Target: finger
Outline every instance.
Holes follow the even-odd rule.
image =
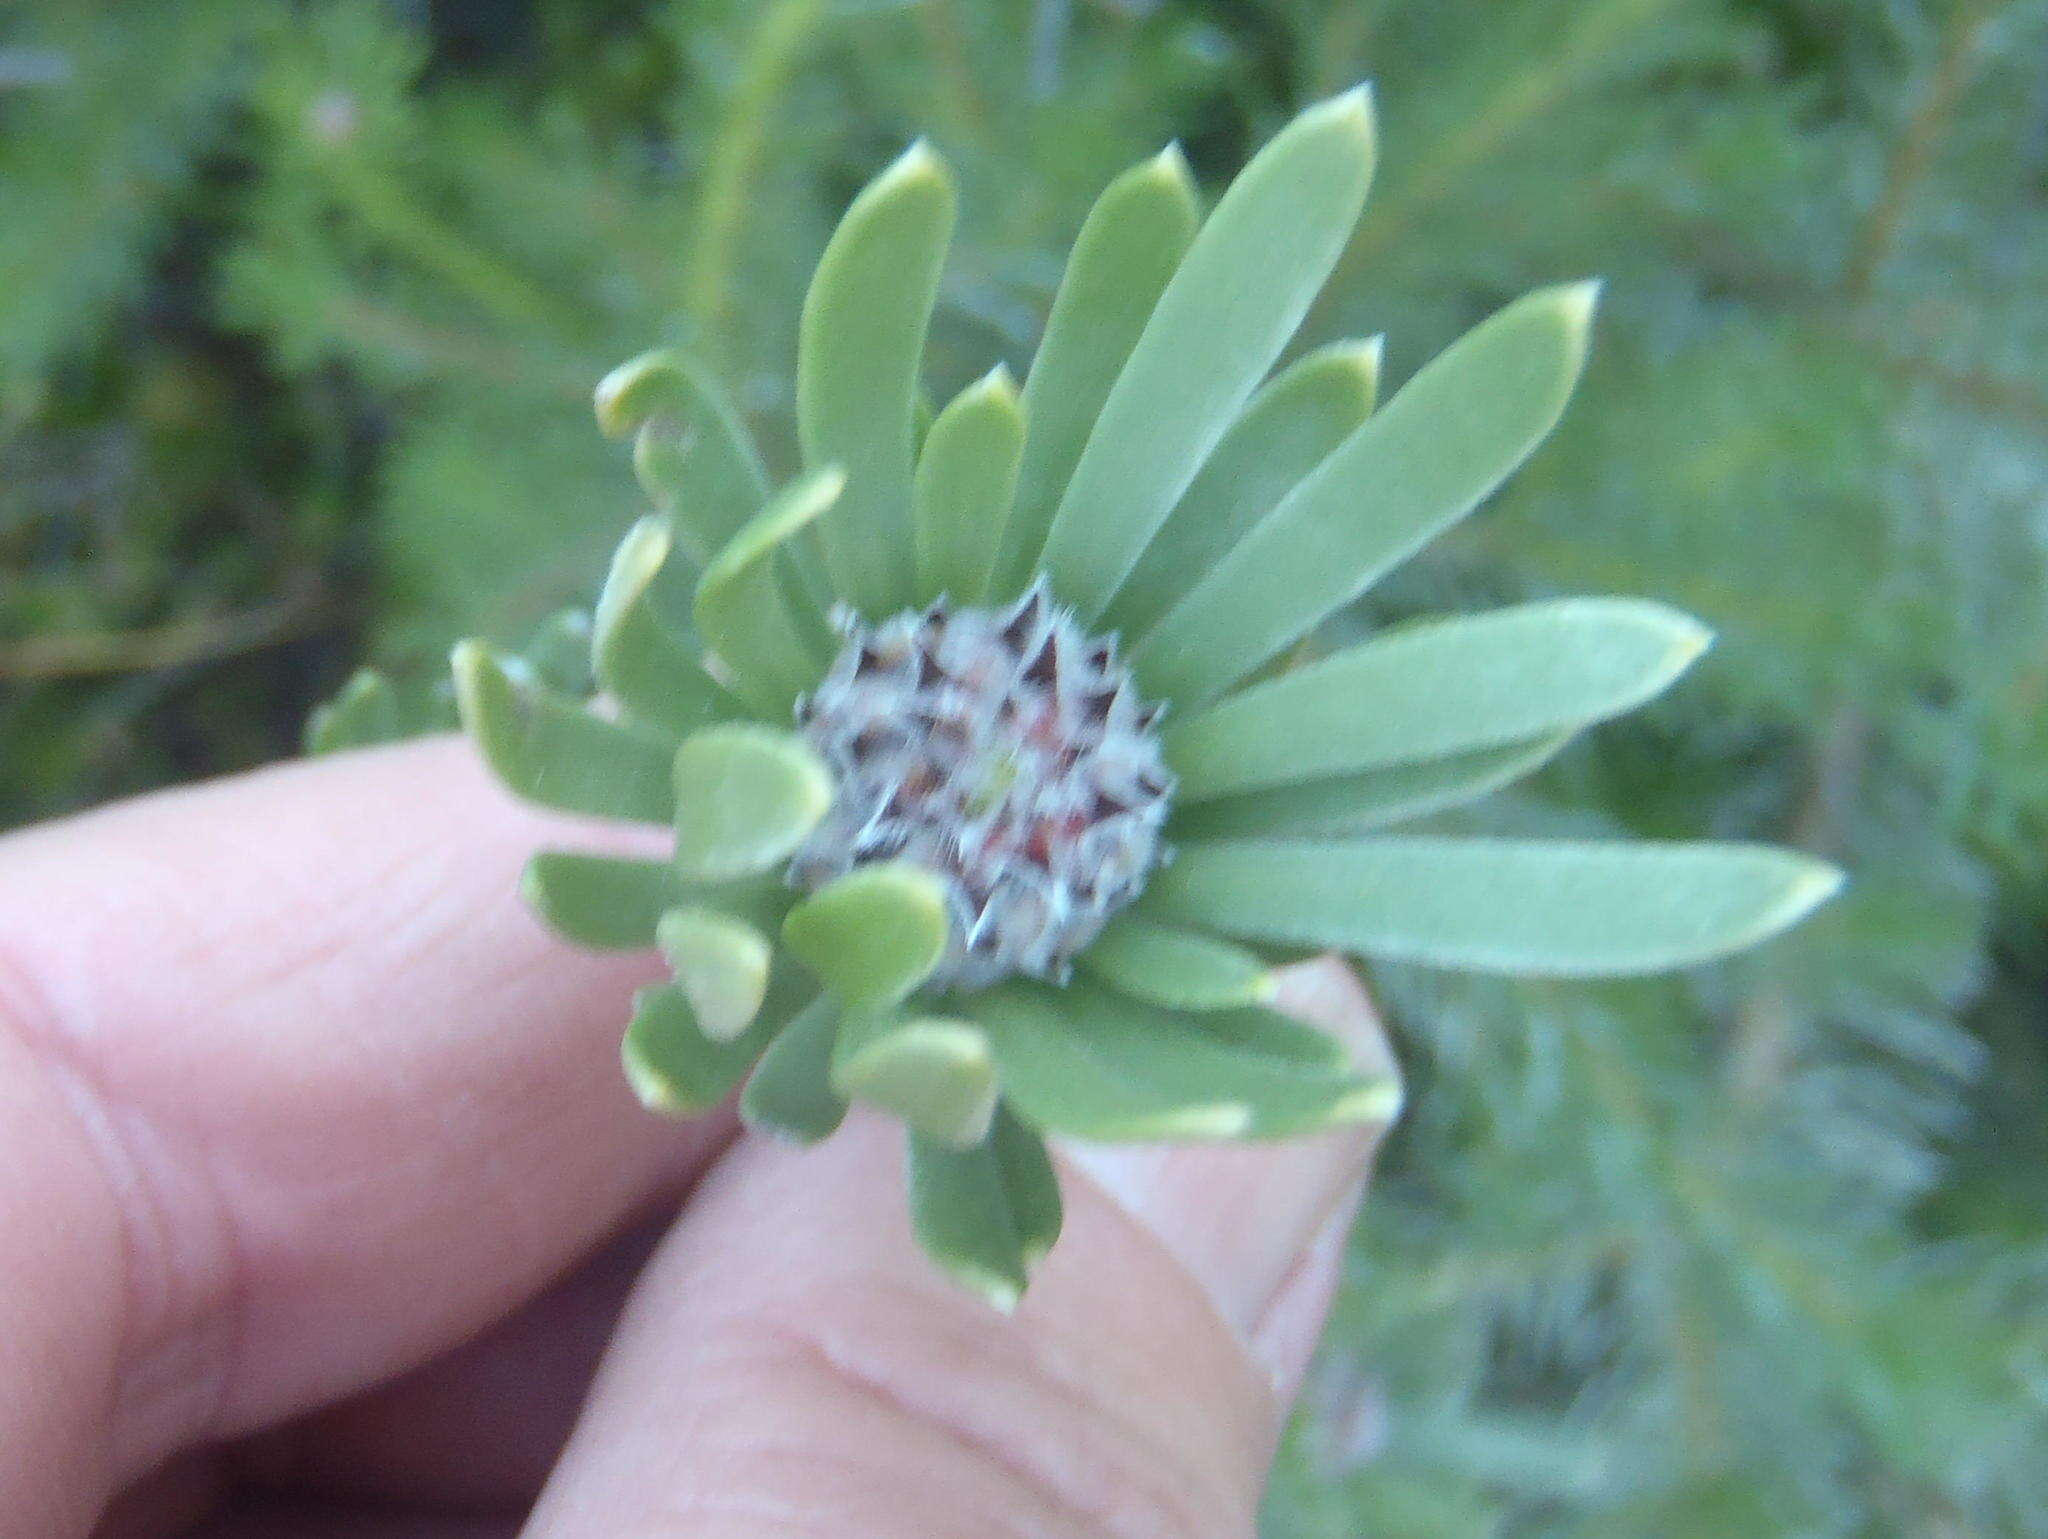
[[[904,1216],[896,1130],[856,1117],[836,1139],[807,1155],[744,1139],[706,1180],[681,1223],[642,1276],[569,1449],[530,1521],[528,1539],[580,1539],[594,1533],[687,1533],[709,1539],[830,1533],[852,1539],[974,1533],[1202,1539],[1250,1535],[1281,1409],[1273,1384],[1302,1353],[1313,1322],[1296,1295],[1328,1289],[1331,1227],[1361,1176],[1370,1135],[1238,1151],[1228,1161],[1176,1151],[1117,1199],[1069,1163],[1067,1230],[1014,1317],[1000,1317],[941,1279],[915,1250]],[[1213,1244],[1212,1205],[1243,1216],[1271,1208],[1288,1216],[1249,1227],[1236,1247]],[[1180,1160],[1197,1159],[1206,1187],[1182,1177]],[[1301,1182],[1322,1196],[1297,1202]]]
[[[403,1376],[236,1448],[231,1461],[242,1486],[274,1495],[486,1514],[521,1514],[535,1500],[569,1435],[633,1281],[674,1216],[666,1212],[630,1230],[486,1334]]]
[[[0,1127],[0,1253],[42,1258],[10,1293],[10,1347],[0,1351],[0,1377],[29,1355],[72,1366],[12,1377],[46,1400],[37,1424],[103,1418],[105,1479],[127,1479],[182,1442],[235,1433],[399,1371],[469,1334],[534,1292],[660,1186],[682,1179],[729,1136],[729,1124],[678,1131],[643,1115],[620,1083],[615,1049],[631,989],[649,975],[647,958],[598,957],[553,942],[516,900],[517,870],[536,843],[597,836],[520,810],[494,787],[462,744],[446,740],[282,768],[139,801],[0,841],[0,1026],[40,1068],[42,1111]],[[0,1485],[11,1491],[49,1488],[38,1445],[11,1414],[0,1433]],[[116,1296],[64,1272],[83,1247]],[[74,1199],[57,1211],[33,1198],[62,1170]]]
[[[210,1521],[185,1535],[182,1539],[514,1539],[518,1529],[515,1520],[468,1519],[310,1507],[286,1503],[265,1503]]]

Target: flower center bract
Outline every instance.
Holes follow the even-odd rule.
[[[1112,914],[1136,897],[1162,852],[1160,833],[1174,788],[1153,730],[1160,708],[1140,700],[1110,637],[1087,637],[1070,613],[1051,604],[1042,580],[1010,607],[910,610],[869,627],[844,610],[835,617],[845,643],[822,684],[797,704],[798,727],[834,770],[838,786],[833,808],[796,855],[788,873],[792,885],[811,890],[872,860],[907,860],[946,880],[952,912],[952,941],[934,982],[975,989],[1015,974],[1060,980]]]

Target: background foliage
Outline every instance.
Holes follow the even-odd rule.
[[[1350,1281],[1268,1512],[1273,1536],[2048,1534],[2048,602],[2048,7],[2039,0],[652,0],[303,4],[41,0],[0,13],[0,825],[289,751],[305,711],[361,658],[428,669],[462,630],[515,638],[591,583],[638,501],[625,462],[589,425],[588,387],[609,364],[664,339],[688,343],[730,383],[767,442],[787,450],[796,299],[837,209],[907,138],[926,131],[959,168],[967,202],[935,341],[940,398],[1000,357],[1023,364],[1085,202],[1115,171],[1177,135],[1212,188],[1300,104],[1366,76],[1379,82],[1384,166],[1362,230],[1303,343],[1384,330],[1397,380],[1478,315],[1531,285],[1598,272],[1611,281],[1591,374],[1561,433],[1489,512],[1374,599],[1372,615],[1565,591],[1644,592],[1702,613],[1724,641],[1672,702],[1608,729],[1488,817],[1502,824],[1786,838],[1848,863],[1855,886],[1819,923],[1745,963],[1663,982],[1562,989],[1385,973],[1379,982],[1418,1092],[1356,1239]]]

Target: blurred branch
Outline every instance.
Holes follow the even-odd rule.
[[[243,611],[189,618],[137,630],[85,632],[30,638],[0,645],[0,681],[24,683],[155,671],[214,661],[259,650],[323,629],[337,618],[337,608],[329,592],[310,579],[278,599]]]

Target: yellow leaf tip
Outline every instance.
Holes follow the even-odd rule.
[[[1582,332],[1589,330],[1604,287],[1604,279],[1593,278],[1560,286],[1556,291],[1558,307],[1570,325],[1576,330]]]

